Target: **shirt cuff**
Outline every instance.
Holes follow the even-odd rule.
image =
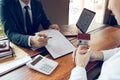
[[[29,48],[30,47],[32,47],[31,43],[30,45],[30,40],[32,36],[29,36],[28,41]]]
[[[120,51],[120,48],[113,48],[115,49],[104,50],[102,51],[104,56],[104,60],[103,58],[104,61],[108,60],[108,59],[119,51]]]
[[[81,67],[78,67],[78,66],[74,68],[73,69],[71,73],[70,79],[68,80],[87,80],[86,72],[85,68]]]

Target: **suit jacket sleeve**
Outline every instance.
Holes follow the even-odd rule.
[[[86,72],[85,68],[81,67],[76,67],[72,70],[71,75],[69,80],[87,80]]]
[[[12,42],[15,44],[25,47],[29,47],[28,42],[28,38],[29,36],[24,34],[25,32],[20,26],[18,29],[18,25],[17,25],[15,20],[17,19],[13,16],[15,14],[11,13],[13,12],[9,10],[12,8],[8,8],[12,6],[11,5],[13,2],[12,1],[10,2],[10,0],[3,0],[3,2],[1,4],[0,8],[1,12],[0,10],[1,21],[4,28],[4,32],[5,32],[7,36],[10,40]],[[11,3],[11,4],[7,4],[10,3]]]
[[[40,10],[42,14],[41,15],[41,21],[40,19],[41,25],[42,25],[44,29],[48,29],[51,24],[51,23],[45,12],[41,3],[42,2],[38,2],[39,4],[39,8],[42,8]]]
[[[51,24],[51,23],[45,12],[41,3],[40,0],[31,0],[32,13],[33,17],[33,25],[35,26],[39,26],[41,24],[44,29],[48,29]]]

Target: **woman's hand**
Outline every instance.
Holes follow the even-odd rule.
[[[76,66],[80,66],[85,68],[88,63],[90,58],[90,54],[88,48],[88,46],[84,45],[82,45],[78,47],[73,53],[73,58],[75,62]]]

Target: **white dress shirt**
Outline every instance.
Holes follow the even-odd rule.
[[[104,56],[104,62],[102,66],[101,73],[98,79],[96,80],[120,80],[120,48],[113,48],[115,49],[106,50],[102,51]],[[85,68],[81,67],[76,67],[72,70],[71,75],[69,80],[87,80],[86,72]]]

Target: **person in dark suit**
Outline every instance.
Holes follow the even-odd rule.
[[[36,32],[39,32],[39,27],[41,24],[43,28],[46,29],[50,29],[50,28],[59,30],[59,26],[56,24],[51,24],[51,23],[47,17],[44,11],[41,3],[40,0],[2,0],[1,2],[0,11],[1,9],[0,13],[1,21],[4,28],[4,32],[5,32],[10,41],[17,45],[24,47],[30,48],[31,47],[42,47],[46,45],[48,40],[48,39],[47,35],[43,34],[35,35]],[[25,10],[25,6],[27,6],[29,17],[29,22],[26,16]],[[26,25],[29,24],[31,25]]]

